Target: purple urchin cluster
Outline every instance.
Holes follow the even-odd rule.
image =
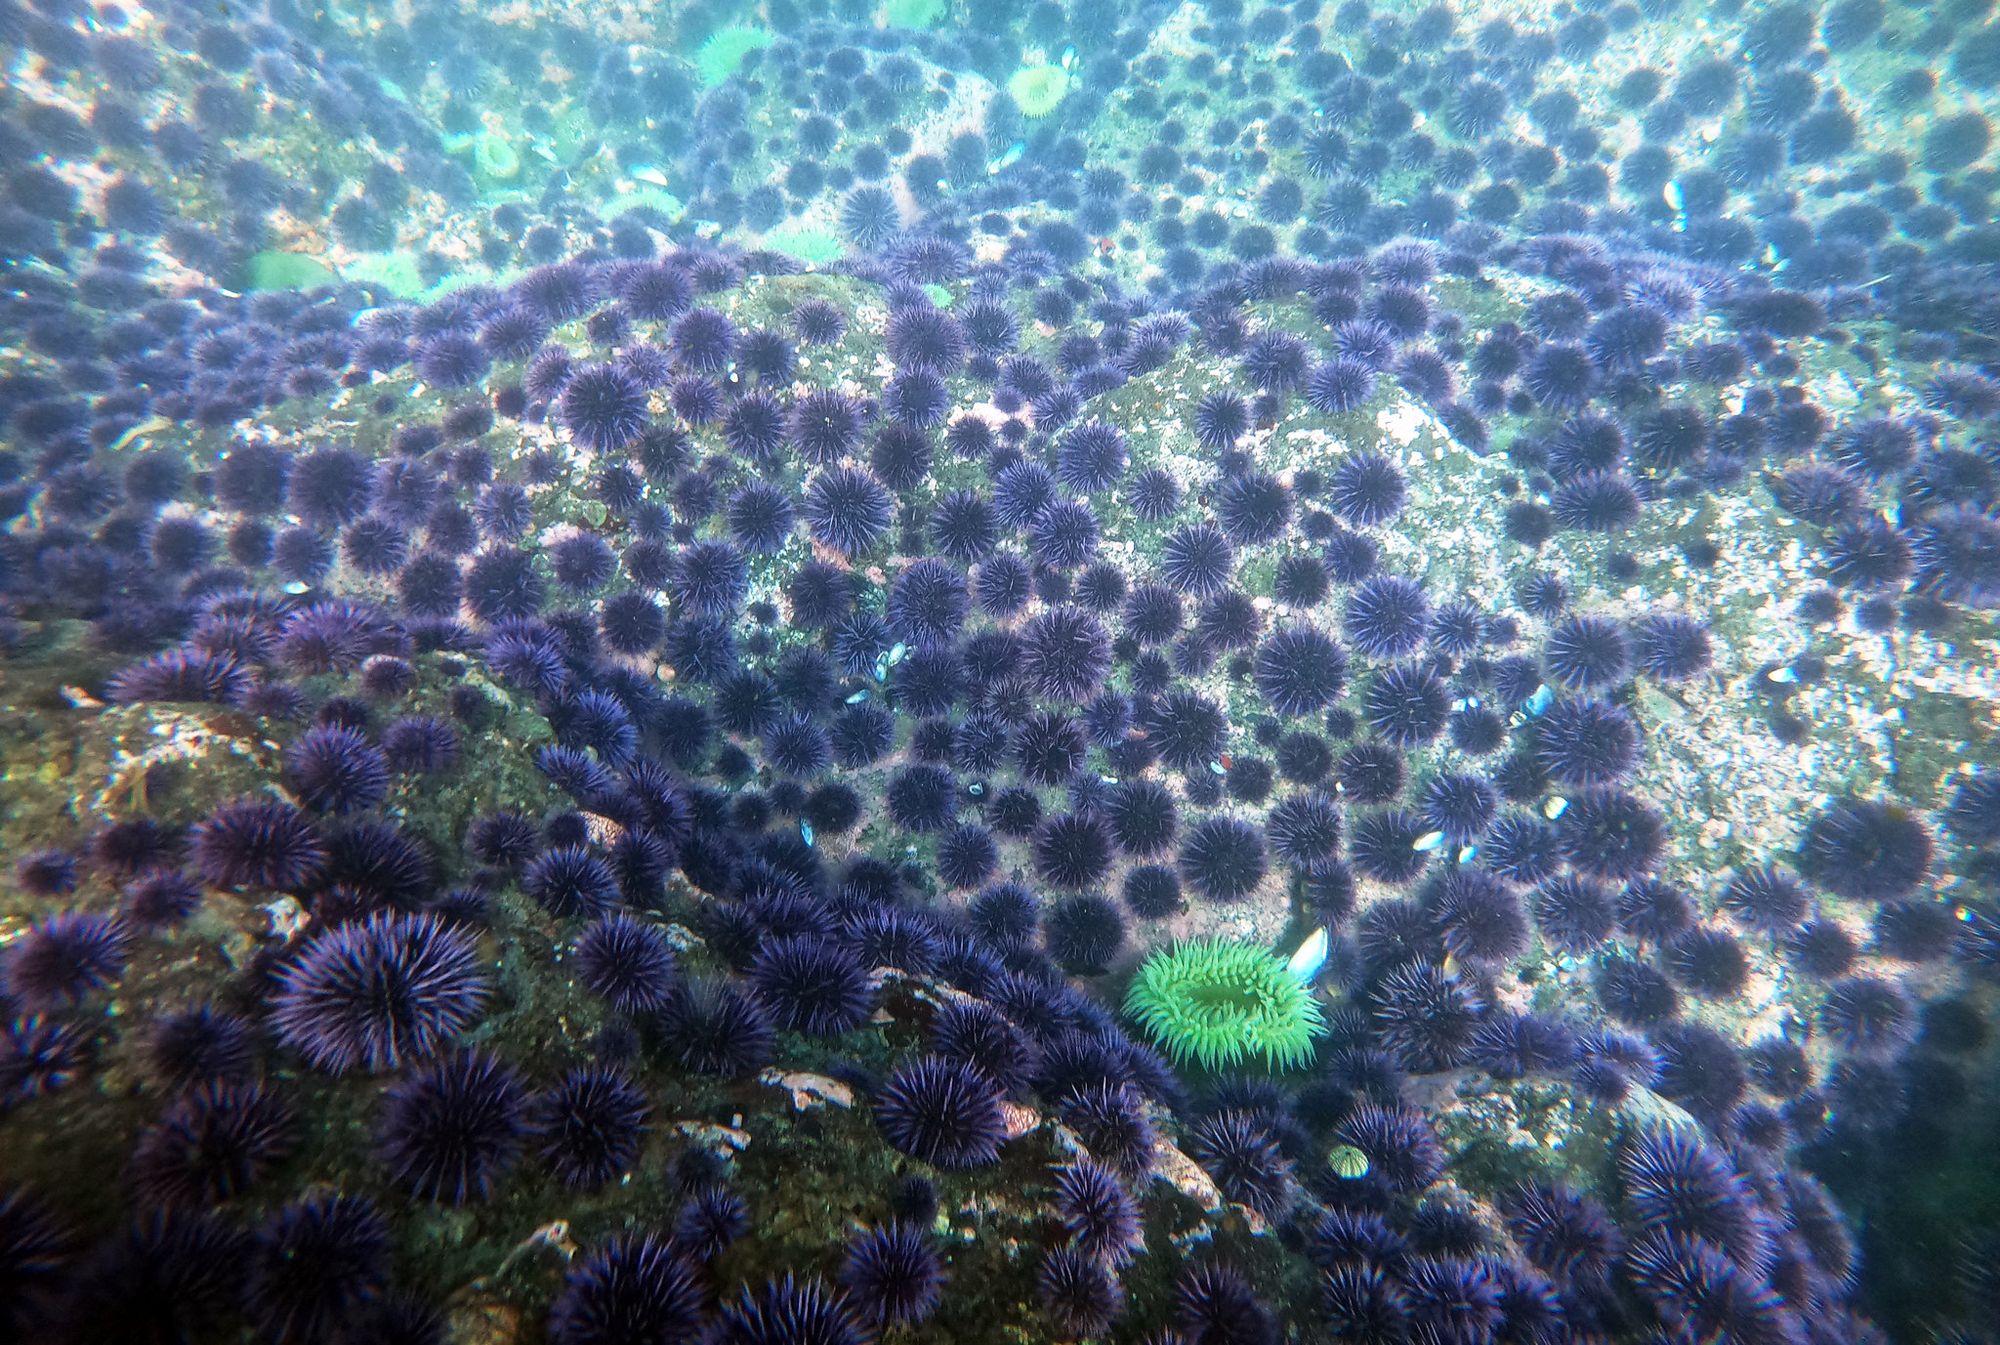
[[[551,1340],[865,1341],[878,1332],[1428,1342],[1865,1339],[1855,1246],[1834,1201],[1921,1200],[1851,1158],[1953,1152],[2000,943],[2000,793],[1970,747],[1885,776],[1835,752],[1861,666],[1943,688],[2000,597],[2000,384],[1991,317],[1993,32],[1953,14],[1915,34],[1868,0],[1718,10],[1708,52],[1667,60],[1674,0],[1500,17],[1224,2],[1177,26],[1152,7],[989,4],[884,28],[849,6],[728,26],[674,14],[643,41],[559,20],[363,7],[354,20],[37,4],[4,17],[24,74],[0,138],[0,236],[15,284],[0,326],[0,655],[13,679],[0,1106],[31,1135],[73,1133],[111,1183],[66,1224],[35,1194],[0,1189],[0,1320],[22,1336],[442,1340],[451,1260],[402,1254],[441,1204],[501,1298],[559,1235],[524,1219],[560,1187],[581,1245],[543,1297]],[[1313,997],[1325,1031],[1288,1074],[1181,1078],[1113,1006],[1141,958],[1203,936],[1301,952],[1275,987]],[[1480,1149],[1435,1116],[1441,1087],[1581,1117],[1591,1143]],[[827,1195],[848,1221],[808,1249],[784,1178],[806,1150],[858,1159],[885,1196]],[[1155,1167],[1207,1201],[1199,1258],[1160,1241]],[[1273,1008],[1227,981],[1190,990],[1181,1032]],[[933,1231],[1010,1200],[1043,1212],[1000,1237]],[[1796,614],[1750,636],[1742,614],[1768,589]],[[1866,388],[1830,396],[1830,359]]]

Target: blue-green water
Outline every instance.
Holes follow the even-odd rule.
[[[2000,953],[1995,603],[2000,601],[2000,253],[1990,121],[2000,41],[1990,4],[1021,4],[131,6],[4,0],[0,326],[0,1331],[18,1340],[804,1345],[1055,1341],[1504,1345],[1987,1341],[2000,1314],[1992,1018]]]

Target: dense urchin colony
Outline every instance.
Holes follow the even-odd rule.
[[[2000,179],[1987,112],[2000,81],[2000,23],[1988,2],[1585,0],[1566,5],[914,0],[592,7],[0,0],[11,65],[0,107],[0,768],[0,1335],[26,1341],[821,1345],[1105,1340],[1124,1345],[1978,1345],[2000,1320],[2000,1198],[1991,1157],[2000,902],[1995,606],[2000,606]]]

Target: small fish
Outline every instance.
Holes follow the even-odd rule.
[[[890,667],[901,663],[909,652],[906,644],[899,642],[892,647],[887,656],[887,662]]]
[[[1427,852],[1438,849],[1443,843],[1445,839],[1445,833],[1441,830],[1431,830],[1419,836],[1412,844],[1412,850],[1418,852]]]
[[[799,826],[802,839],[809,848],[815,844],[815,830],[809,821],[802,819]]]
[[[1566,798],[1558,797],[1552,797],[1544,803],[1542,810],[1544,817],[1552,821],[1561,817],[1569,806],[1569,802]]]
[[[636,180],[654,186],[664,188],[669,185],[666,175],[657,168],[649,165],[633,169],[631,175]]]
[[[138,422],[127,429],[108,446],[108,451],[116,452],[126,447],[135,440],[172,427],[173,422],[163,417],[155,415]]]
[[[1456,862],[1461,865],[1470,864],[1477,856],[1479,852],[1477,845],[1468,845],[1461,848],[1456,857]]]
[[[1545,683],[1538,686],[1525,703],[1523,708],[1530,717],[1540,716],[1552,705],[1554,698],[1554,691]]]
[[[858,704],[865,701],[869,698],[870,692],[864,688],[853,693],[845,698],[845,703],[849,705]]]
[[[1766,675],[1768,681],[1783,685],[1789,685],[1797,683],[1799,679],[1797,672],[1790,666],[1782,666],[1769,671]]]
[[[987,167],[988,175],[994,175],[1018,162],[1025,153],[1026,147],[1025,142],[1017,141],[998,157],[990,161]]]
[[[1330,952],[1330,939],[1325,927],[1315,929],[1289,958],[1287,968],[1290,975],[1302,982],[1310,982],[1327,963]]]
[[[1208,768],[1211,773],[1217,776],[1222,776],[1226,774],[1225,768],[1220,761],[1211,760],[1208,764]]]
[[[1060,57],[1059,64],[1066,71],[1074,67],[1078,59],[1076,48],[1072,45],[1065,47]]]

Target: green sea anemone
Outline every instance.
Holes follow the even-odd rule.
[[[703,85],[711,88],[720,84],[736,71],[741,62],[751,51],[770,46],[776,39],[776,35],[767,29],[748,25],[736,24],[719,29],[706,39],[696,53],[695,64]]]
[[[669,192],[652,186],[643,186],[613,196],[601,209],[601,217],[611,220],[630,211],[643,210],[656,212],[671,222],[677,222],[686,214],[686,207],[680,198]]]
[[[884,13],[884,20],[889,27],[919,29],[934,27],[944,16],[946,8],[945,0],[888,0]]]
[[[483,132],[474,138],[472,148],[475,167],[481,176],[493,182],[510,181],[519,176],[522,164],[519,154],[505,138],[490,132]]]
[[[1314,1039],[1325,1031],[1321,1010],[1307,982],[1292,974],[1285,961],[1257,947],[1228,939],[1201,939],[1153,953],[1140,968],[1126,996],[1125,1011],[1177,1062],[1195,1061],[1208,1071],[1231,1067],[1254,1056],[1275,1069],[1298,1068],[1311,1058]]]
[[[415,254],[404,249],[359,254],[350,258],[342,269],[341,279],[366,285],[400,299],[415,300],[422,296],[429,287]]]
[[[836,261],[844,254],[844,248],[839,239],[829,231],[813,228],[798,222],[788,222],[766,232],[762,240],[765,247],[808,263],[823,265]]]
[[[1062,65],[1037,65],[1020,68],[1007,81],[1007,91],[1024,116],[1034,120],[1047,116],[1063,101],[1069,90],[1070,79],[1068,71]]]

